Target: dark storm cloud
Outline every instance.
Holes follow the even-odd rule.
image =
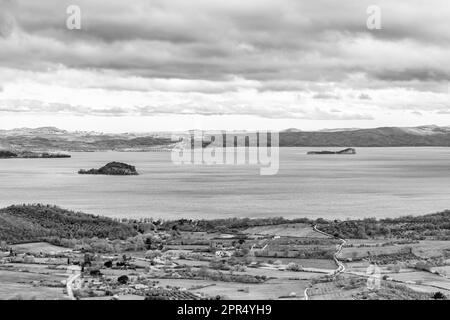
[[[345,81],[353,74],[361,73],[370,78],[386,81],[386,87],[397,81],[419,80],[423,81],[448,79],[450,69],[439,64],[418,66],[415,60],[408,64],[410,50],[418,50],[435,39],[442,39],[434,43],[436,59],[441,59],[449,52],[444,39],[449,39],[450,33],[444,18],[447,8],[437,16],[433,8],[446,6],[444,1],[434,0],[425,4],[417,0],[402,4],[386,1],[298,1],[290,0],[230,1],[223,3],[206,0],[182,1],[135,1],[130,4],[122,1],[78,1],[82,15],[82,30],[69,30],[65,29],[66,8],[73,1],[47,0],[40,1],[18,0],[11,11],[17,23],[16,29],[28,37],[26,43],[0,43],[0,61],[3,66],[41,70],[57,65],[63,65],[70,68],[115,70],[125,74],[145,77],[222,80],[232,75],[264,82],[260,90],[280,90],[283,86],[276,80],[331,81]],[[373,4],[381,6],[383,29],[373,31],[366,29],[367,7]],[[377,50],[386,43],[392,46],[389,64],[387,52]],[[397,47],[394,41],[410,41]],[[284,86],[288,90],[296,90],[296,86]],[[395,66],[397,59],[402,67]]]
[[[1,94],[0,112],[112,116],[191,115],[249,115],[274,119],[352,120],[371,120],[392,110],[402,110],[406,112],[445,111],[443,92],[450,78],[450,31],[448,24],[450,9],[445,0],[420,1],[360,0],[314,0],[230,0],[226,1],[198,0],[135,0],[131,2],[116,0],[20,0],[10,1],[0,0],[0,82],[7,85]],[[74,4],[79,5],[81,12],[81,30],[66,29],[67,7]],[[366,11],[371,4],[381,8],[381,30],[369,30],[366,25],[368,15]]]
[[[430,81],[450,81],[450,71],[423,68],[415,68],[400,70],[379,70],[373,72],[373,76],[378,79],[388,81],[402,81],[417,80],[425,82]]]

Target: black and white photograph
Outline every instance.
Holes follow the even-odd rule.
[[[155,306],[167,299],[176,304],[171,315],[210,318],[221,313],[239,319],[248,316],[266,317],[275,311],[273,303],[307,305],[309,300],[446,300],[450,298],[450,4],[443,0],[224,0],[0,0],[0,300],[114,300],[140,300]],[[218,301],[222,304],[219,310],[207,306]]]

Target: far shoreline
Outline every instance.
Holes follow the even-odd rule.
[[[265,215],[258,216],[254,215],[250,216],[230,216],[226,216],[196,217],[180,216],[175,214],[167,216],[162,215],[154,216],[150,214],[146,215],[127,215],[123,214],[113,215],[103,214],[95,210],[77,209],[76,206],[69,206],[53,204],[25,203],[28,205],[32,205],[36,204],[43,205],[47,205],[63,209],[81,213],[93,216],[108,218],[115,220],[117,219],[136,220],[148,219],[156,221],[159,220],[165,222],[172,222],[180,220],[205,221],[230,220],[258,220],[281,219],[287,221],[291,221],[301,219],[305,219],[313,221],[322,219],[328,221],[339,221],[343,222],[348,221],[361,221],[369,219],[378,221],[388,219],[399,219],[407,217],[417,218],[437,214],[448,211],[450,215],[450,209],[446,208],[431,211],[427,213],[409,214],[401,214],[393,216],[369,216],[365,217],[357,216],[334,216],[322,215],[318,216],[304,215],[292,215],[288,216],[276,215],[271,216]],[[0,210],[13,206],[22,205],[22,202],[12,204],[0,204]]]

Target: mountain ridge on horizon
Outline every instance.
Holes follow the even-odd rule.
[[[8,130],[0,130],[0,149],[15,150],[44,151],[107,151],[111,150],[122,151],[145,151],[157,147],[170,147],[176,143],[172,137],[175,132],[121,133],[104,133],[92,131],[72,131],[51,127],[25,128],[19,128]],[[299,129],[292,128],[279,132],[279,146],[284,147],[391,147],[420,146],[435,146],[450,147],[450,126],[424,125],[415,127],[382,127],[366,129],[351,128],[347,129],[327,129],[316,131],[303,131]],[[237,136],[256,131],[243,131],[233,131]],[[179,131],[180,137],[190,131]]]
[[[10,133],[27,133],[25,132],[34,133],[63,134],[70,133],[85,134],[108,135],[141,135],[163,133],[185,133],[194,130],[200,130],[202,129],[179,130],[144,131],[113,132],[107,132],[91,130],[74,130],[62,129],[55,126],[42,126],[40,127],[20,127],[9,129],[0,129],[0,135]],[[446,126],[441,126],[433,124],[428,125],[412,126],[385,126],[366,128],[357,127],[345,128],[326,128],[314,130],[304,130],[299,128],[293,127],[281,130],[278,132],[341,132],[345,131],[368,130],[387,128],[395,128],[408,130],[409,129],[431,130],[444,129],[450,131],[450,125]],[[244,129],[240,130],[223,130],[230,132],[258,132],[258,130],[251,130]],[[202,130],[207,131],[209,130]]]

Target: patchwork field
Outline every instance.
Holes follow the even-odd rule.
[[[339,258],[346,259],[350,258],[353,259],[359,259],[371,256],[385,255],[402,254],[412,254],[420,258],[425,259],[442,257],[445,258],[450,256],[450,241],[437,241],[426,240],[411,244],[398,244],[386,246],[365,246],[355,246],[359,243],[353,241],[354,247],[344,247],[340,253]]]
[[[429,258],[445,256],[450,256],[450,241],[437,241],[425,240],[418,243],[419,244],[414,244],[413,249],[413,253],[418,256],[424,258]]]
[[[190,290],[195,293],[202,293],[214,296],[221,295],[225,297],[231,297],[238,300],[256,299],[258,300],[277,299],[281,297],[287,297],[294,292],[297,296],[291,298],[303,299],[303,292],[309,286],[309,281],[303,280],[276,279],[270,280],[262,284],[247,284],[228,282],[223,282],[200,280],[192,280],[178,279],[174,280],[170,279],[157,279],[161,285],[179,286],[188,288],[203,286],[208,286],[203,288]]]
[[[314,231],[311,225],[302,223],[297,223],[293,224],[272,225],[253,227],[245,230],[244,232],[248,234],[270,235],[273,236],[295,237],[316,238],[327,238],[327,236]]]
[[[38,254],[42,253],[46,254],[50,254],[54,253],[55,254],[68,251],[72,251],[70,250],[72,249],[53,245],[45,242],[33,242],[35,243],[30,243],[11,245],[11,248],[16,252],[21,253],[25,253]]]
[[[255,261],[266,262],[280,260],[283,264],[296,263],[302,266],[303,267],[308,268],[327,269],[332,270],[336,269],[336,265],[334,261],[335,260],[325,259],[312,259],[290,258],[272,258],[258,257],[254,257]]]
[[[369,256],[386,255],[405,253],[411,252],[413,246],[408,244],[408,245],[381,246],[377,247],[344,247],[339,255],[339,258],[346,259],[350,258],[351,259],[359,259],[364,258]]]
[[[390,282],[395,282],[400,283],[418,292],[433,293],[440,291],[447,294],[450,294],[450,279],[428,272],[418,270],[406,267],[399,263],[400,268],[395,271],[393,271],[392,265],[378,266],[380,271],[380,276]],[[367,276],[367,272],[369,264],[368,262],[353,262],[346,264],[346,272],[362,276]],[[441,268],[447,268],[446,266]]]
[[[38,273],[22,272],[8,271],[0,270],[0,300],[9,299],[37,299],[42,300],[65,299],[65,296],[62,288],[49,287],[35,284],[44,281],[52,282],[65,280],[67,277],[51,275],[46,275]]]
[[[233,272],[236,274],[248,274],[258,276],[266,276],[267,278],[288,279],[295,279],[308,280],[322,276],[324,274],[309,272],[302,272],[286,271],[269,269],[259,268],[247,268],[245,272]]]
[[[345,270],[336,277],[329,277],[337,268],[337,263],[333,260],[341,242],[336,238],[328,237],[313,230],[311,224],[296,223],[292,224],[270,225],[247,228],[245,236],[240,232],[224,234],[221,230],[213,233],[201,232],[156,232],[155,236],[140,242],[150,246],[134,247],[131,252],[127,250],[98,253],[81,253],[42,242],[12,245],[11,249],[18,255],[9,255],[9,250],[4,252],[0,269],[0,299],[66,299],[64,284],[68,277],[66,270],[68,263],[79,263],[84,259],[94,259],[82,274],[83,284],[76,287],[77,299],[110,299],[114,296],[141,300],[145,295],[152,297],[156,290],[169,290],[172,298],[188,296],[193,299],[200,298],[192,292],[210,299],[220,296],[226,299],[304,299],[304,290],[308,287],[308,297],[313,300],[334,299],[340,300],[355,299],[429,299],[438,291],[450,296],[450,280],[444,276],[450,274],[450,265],[444,265],[450,256],[450,241],[415,241],[396,239],[350,239],[337,257],[345,264]],[[371,263],[377,263],[380,272],[379,276],[382,286],[378,291],[367,289],[367,269]],[[128,283],[123,284],[119,278],[127,275]],[[167,299],[167,294],[161,291],[156,296]],[[25,258],[19,253],[29,253],[35,256]],[[428,272],[419,270],[430,270],[437,273]]]
[[[438,272],[441,275],[445,277],[450,278],[450,265],[445,266],[435,267],[434,267],[430,269],[434,272]]]
[[[338,288],[332,283],[323,283],[321,284],[315,285],[308,292],[310,300],[354,300],[353,296],[357,293],[361,291],[361,289],[341,290],[343,289]]]
[[[450,290],[450,279],[445,278],[440,276],[429,273],[429,272],[416,271],[414,272],[392,273],[386,274],[394,280],[400,281],[411,284],[431,286],[435,289],[432,291],[437,291],[437,289],[442,289],[448,291]]]

